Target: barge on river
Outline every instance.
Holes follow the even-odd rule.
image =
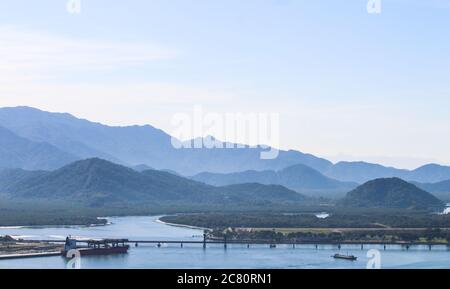
[[[338,259],[342,259],[346,260],[355,261],[357,260],[357,257],[353,255],[348,255],[338,254],[334,254],[336,255],[332,256],[333,258]]]
[[[87,245],[82,247],[77,245],[77,240],[67,237],[62,255],[67,258],[73,258],[77,251],[82,256],[108,255],[122,254],[126,254],[129,250],[128,239],[112,239],[94,240],[90,240],[86,241]]]

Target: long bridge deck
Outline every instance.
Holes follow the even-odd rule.
[[[380,242],[371,241],[350,241],[332,242],[328,241],[324,242],[318,241],[310,241],[304,242],[300,241],[284,242],[265,240],[135,240],[123,239],[124,243],[131,244],[181,244],[217,245],[237,244],[242,245],[334,245],[338,246],[343,245],[390,245],[413,246],[432,246],[441,245],[450,247],[450,244],[442,242],[385,242],[379,241]],[[60,243],[64,243],[66,240],[19,240],[24,243],[31,242]],[[94,240],[77,240],[78,243],[88,243]]]
[[[408,250],[413,246],[421,245],[422,246],[428,246],[429,250],[432,250],[432,247],[436,245],[442,245],[450,247],[450,244],[435,242],[420,243],[412,242],[369,242],[353,241],[331,242],[281,242],[266,240],[228,240],[224,239],[213,240],[209,239],[199,240],[138,240],[120,239],[120,243],[132,245],[137,247],[141,244],[155,244],[159,247],[162,247],[162,244],[178,244],[183,248],[184,244],[194,244],[201,245],[205,250],[210,245],[222,245],[226,249],[228,245],[237,244],[246,245],[248,249],[252,245],[268,245],[268,248],[275,248],[279,245],[291,245],[294,249],[296,245],[308,245],[315,246],[316,249],[319,249],[319,245],[329,245],[336,246],[339,251],[342,245],[357,245],[361,247],[361,250],[364,250],[364,246],[373,245],[380,245],[384,247],[384,251],[388,249],[387,245],[399,245]],[[24,258],[49,257],[61,255],[61,252],[42,252],[40,253],[17,254],[9,255],[1,255],[0,260]],[[103,244],[112,244],[118,241],[117,239],[102,239],[92,240],[82,239],[84,240],[77,240],[78,243],[84,243],[89,244],[93,242],[100,242]],[[18,240],[17,243],[65,243],[65,240]]]

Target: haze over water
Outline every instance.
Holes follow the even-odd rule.
[[[435,246],[430,252],[426,246],[413,246],[409,251],[399,246],[388,246],[385,252],[381,246],[365,246],[364,251],[358,246],[343,246],[340,252],[336,246],[319,246],[319,250],[312,246],[298,246],[294,249],[290,246],[278,246],[275,250],[262,245],[253,245],[249,248],[245,245],[229,245],[226,251],[222,245],[209,245],[205,251],[200,245],[185,245],[183,249],[177,244],[163,245],[160,249],[155,245],[141,245],[137,248],[132,245],[128,255],[95,257],[83,257],[81,261],[82,268],[174,268],[182,269],[197,268],[348,268],[361,269],[365,268],[369,259],[366,256],[368,250],[373,248],[381,250],[381,268],[449,268],[450,252],[446,246]],[[69,235],[79,238],[123,238],[145,240],[201,240],[202,230],[170,226],[157,222],[159,217],[152,217],[131,217],[109,218],[111,225],[96,227],[13,228],[0,228],[0,235],[6,234],[28,239],[63,239]],[[50,257],[48,258],[24,259],[0,261],[0,268],[66,268],[66,260],[61,257]],[[353,254],[358,257],[358,261],[336,260],[330,257],[337,252]]]

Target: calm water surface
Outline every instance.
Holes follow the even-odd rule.
[[[450,268],[450,250],[445,246],[435,246],[431,251],[425,246],[412,247],[408,251],[400,246],[388,246],[385,252],[381,246],[365,246],[364,251],[358,246],[343,246],[340,251],[334,246],[321,246],[317,249],[313,246],[298,246],[294,249],[290,246],[279,246],[273,250],[266,246],[254,245],[249,248],[245,245],[229,245],[226,250],[220,245],[211,245],[205,250],[199,245],[184,245],[184,249],[175,244],[163,245],[160,249],[155,245],[142,245],[130,249],[129,254],[118,256],[94,257],[83,257],[81,261],[82,268],[177,268],[181,269],[190,268],[356,268],[365,268],[368,260],[366,254],[369,249],[379,249],[381,253],[381,267],[386,268]],[[119,218],[108,218],[112,225],[96,227],[64,227],[42,228],[0,228],[0,235],[11,235],[27,239],[63,239],[69,235],[79,238],[123,238],[145,240],[201,240],[202,230],[170,226],[157,222],[159,217],[121,217]],[[0,261],[0,268],[66,268],[66,260],[61,257],[50,257],[48,258],[26,259]],[[358,261],[335,260],[330,256],[338,252],[352,254],[358,257]]]

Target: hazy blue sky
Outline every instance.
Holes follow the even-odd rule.
[[[281,147],[308,152],[338,160],[364,159],[402,167],[413,167],[431,161],[450,164],[450,0],[382,0],[382,14],[368,14],[366,8],[367,0],[133,0],[124,1],[104,0],[81,0],[81,14],[69,14],[66,9],[67,0],[0,0],[0,106],[28,105],[51,111],[62,111],[107,124],[122,125],[148,123],[170,132],[173,113],[192,111],[194,105],[202,105],[205,111],[222,112],[279,112],[281,120]]]

